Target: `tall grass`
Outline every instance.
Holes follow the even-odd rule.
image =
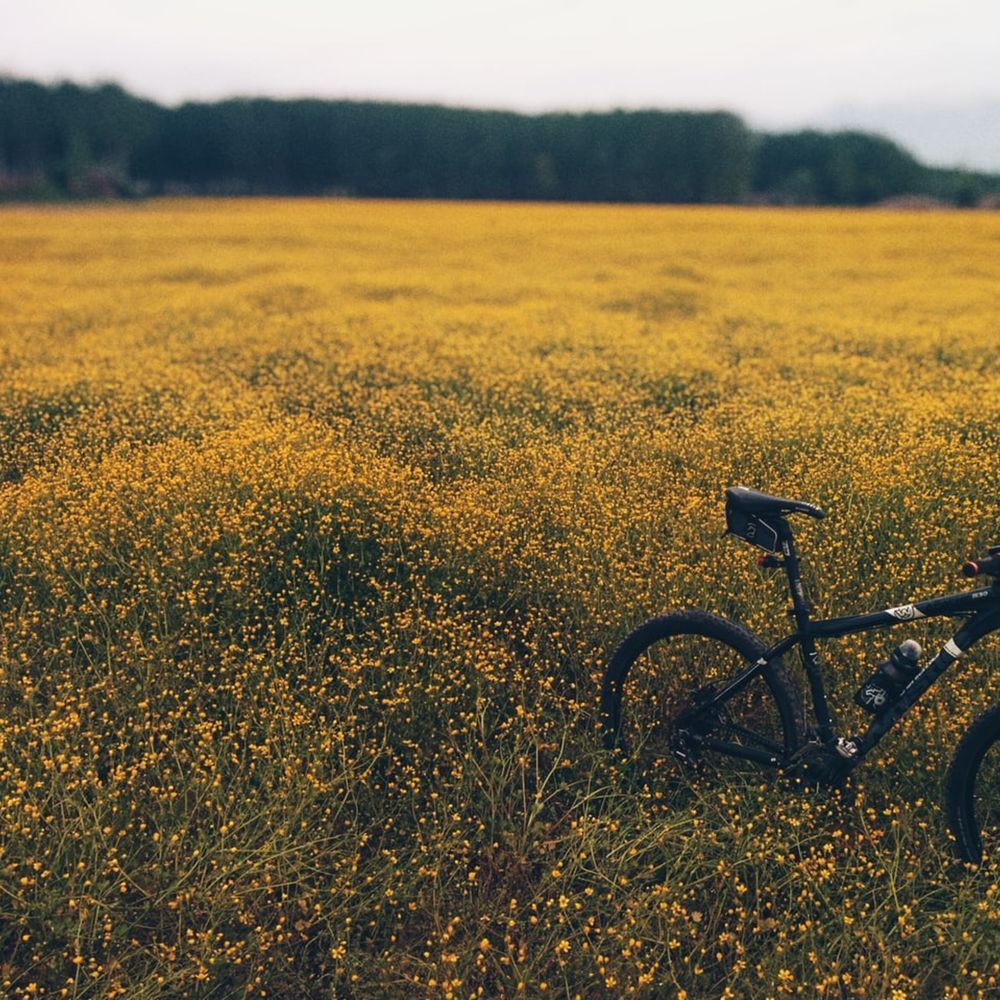
[[[997,656],[987,644],[947,676],[859,775],[856,798],[799,794],[756,775],[669,775],[640,791],[598,747],[596,692],[607,651],[635,622],[669,607],[709,606],[774,639],[785,627],[781,582],[761,575],[750,552],[721,537],[723,487],[739,482],[815,501],[832,516],[799,532],[811,591],[822,614],[867,610],[956,588],[955,565],[997,539],[998,336],[995,307],[1000,222],[991,216],[326,202],[157,203],[141,207],[3,211],[1,218],[0,543],[0,986],[12,996],[419,996],[956,997],[997,995],[1000,918],[993,869],[968,874],[954,864],[939,800],[946,761],[964,725],[996,697]],[[849,696],[900,634],[827,644],[826,673],[847,732],[863,723]],[[948,631],[911,632],[928,645]]]

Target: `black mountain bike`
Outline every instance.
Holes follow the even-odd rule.
[[[601,715],[607,749],[619,749],[647,776],[671,762],[700,763],[710,754],[798,775],[813,781],[839,786],[952,663],[983,637],[1000,627],[1000,545],[981,560],[964,564],[963,575],[991,577],[990,586],[860,615],[812,621],[787,514],[801,513],[820,520],[825,512],[808,503],[771,496],[740,486],[726,492],[727,531],[765,550],[758,562],[762,567],[786,570],[796,631],[770,648],[746,628],[724,617],[701,610],[687,610],[654,617],[627,635],[613,652],[602,682]],[[815,642],[937,616],[965,619],[958,631],[926,666],[919,668],[920,647],[912,638],[902,643],[859,689],[854,700],[874,717],[865,732],[849,737],[834,733]],[[962,860],[978,864],[987,856],[1000,856],[1000,709],[997,705],[974,722],[959,742],[947,776],[947,817]],[[815,723],[807,724],[800,694],[781,661],[783,655],[798,646],[811,695]]]

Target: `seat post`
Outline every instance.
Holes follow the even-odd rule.
[[[782,517],[780,521],[781,547],[792,600],[792,608],[797,627],[802,631],[807,630],[809,619],[809,606],[801,579],[799,562],[791,529],[787,519]]]
[[[792,599],[792,611],[797,629],[801,636],[799,645],[802,663],[809,682],[820,738],[825,741],[833,740],[832,724],[826,699],[815,643],[809,632],[809,618],[810,608],[800,576],[800,566],[791,530],[786,518],[781,518],[781,546]]]

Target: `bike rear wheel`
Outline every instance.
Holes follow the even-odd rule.
[[[956,840],[956,850],[961,860],[975,864],[1000,860],[1000,704],[990,709],[976,720],[965,733],[957,748],[948,772],[946,785],[948,824]]]
[[[602,684],[601,709],[605,746],[624,755],[642,781],[649,781],[676,761],[697,760],[704,754],[706,738],[746,747],[781,761],[798,747],[802,739],[804,717],[800,695],[780,661],[772,661],[745,688],[716,709],[706,712],[698,708],[750,663],[757,661],[767,650],[763,643],[744,627],[720,616],[697,609],[658,616],[641,625],[623,639],[611,656]],[[725,756],[726,762],[737,769],[754,766],[751,761]],[[724,755],[715,752],[712,758],[722,760]]]

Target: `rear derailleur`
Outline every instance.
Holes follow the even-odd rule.
[[[670,751],[676,759],[685,765],[694,765],[698,763],[701,739],[716,730],[721,725],[720,707],[711,705],[717,693],[715,685],[708,685],[692,692],[690,705],[678,714],[672,728],[670,743]]]

